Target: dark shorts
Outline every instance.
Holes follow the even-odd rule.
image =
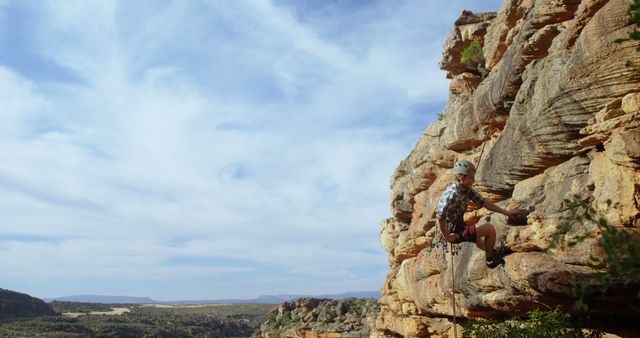
[[[470,242],[476,242],[476,228],[475,224],[468,225],[463,223],[464,228],[463,229],[461,233],[457,231],[458,237],[458,239],[453,243]]]

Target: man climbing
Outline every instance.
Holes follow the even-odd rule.
[[[485,199],[472,188],[475,178],[476,168],[469,160],[460,160],[455,163],[453,170],[457,180],[447,187],[441,195],[436,216],[441,234],[441,244],[446,247],[446,242],[456,243],[465,242],[474,242],[481,249],[485,251],[485,264],[492,269],[503,263],[502,256],[502,248],[494,249],[496,238],[496,231],[493,225],[487,223],[477,226],[473,224],[465,224],[463,217],[470,199],[480,207],[484,207],[492,211],[501,213],[511,218],[517,217],[519,210],[506,210]]]

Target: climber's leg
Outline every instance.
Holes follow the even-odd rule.
[[[475,243],[480,249],[485,251],[486,258],[489,259],[493,257],[494,251],[494,247],[496,239],[496,232],[494,227],[490,224],[486,223],[476,227],[476,239]]]

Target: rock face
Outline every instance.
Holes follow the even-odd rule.
[[[307,298],[303,298],[296,300],[282,303],[269,313],[269,320],[261,326],[260,335],[265,338],[276,337],[333,338],[344,338],[369,337],[370,329],[379,310],[379,307],[375,299],[351,298],[338,300]]]
[[[446,44],[441,66],[452,80],[444,118],[428,127],[409,156],[402,161],[391,177],[392,218],[382,221],[381,242],[389,257],[390,271],[382,289],[381,308],[373,329],[376,336],[421,337],[444,334],[450,329],[453,312],[451,301],[452,273],[454,277],[457,316],[497,318],[506,315],[526,314],[530,309],[572,304],[563,292],[572,276],[588,276],[595,272],[588,267],[590,257],[603,255],[593,239],[572,247],[561,247],[544,252],[564,215],[563,200],[575,193],[590,199],[593,206],[614,225],[640,236],[640,85],[638,69],[624,66],[628,62],[640,64],[637,42],[614,43],[617,38],[626,37],[633,28],[627,12],[629,2],[622,0],[506,0],[496,15],[463,12]],[[481,158],[474,188],[492,201],[506,208],[532,209],[525,226],[508,226],[504,215],[491,213],[485,209],[467,211],[467,221],[489,220],[497,229],[498,239],[505,242],[508,252],[504,266],[489,271],[484,264],[484,253],[470,243],[460,244],[452,266],[449,256],[429,247],[435,233],[435,211],[440,194],[453,179],[451,169],[455,160],[466,159],[475,163]],[[482,42],[485,61],[486,77],[465,68],[460,62],[460,53],[473,40]],[[640,315],[631,296],[626,304],[602,304],[602,310],[623,314]],[[614,202],[607,208],[607,200]]]
[[[0,320],[5,320],[53,315],[57,314],[51,309],[51,307],[41,300],[28,295],[4,289],[0,289]]]

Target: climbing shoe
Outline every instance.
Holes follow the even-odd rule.
[[[502,241],[500,241],[494,248],[494,257],[496,257],[496,256],[501,258],[505,255],[506,247],[505,243]]]
[[[493,257],[489,259],[485,259],[485,262],[488,268],[493,269],[500,265],[504,263],[504,262],[503,258],[497,255],[494,255]]]
[[[505,246],[504,242],[499,242],[497,246],[494,249],[494,253],[492,257],[490,258],[486,258],[485,261],[486,265],[491,269],[493,269],[498,266],[504,263],[503,257],[505,253]]]

